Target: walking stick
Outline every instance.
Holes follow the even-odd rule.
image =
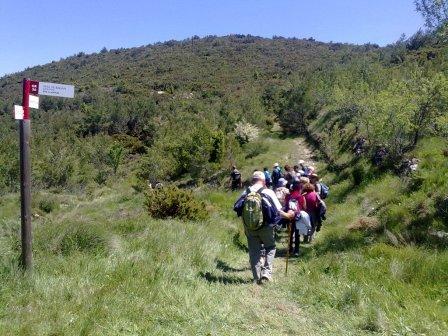
[[[288,264],[290,253],[290,249],[292,241],[291,228],[291,220],[288,224],[288,241],[286,257],[286,262],[285,275],[287,275],[288,269]]]

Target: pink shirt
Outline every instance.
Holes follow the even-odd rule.
[[[307,212],[310,213],[314,213],[317,211],[318,205],[318,198],[317,193],[313,191],[314,192],[309,192],[304,195],[306,202],[307,208]]]

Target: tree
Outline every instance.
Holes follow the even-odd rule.
[[[448,21],[448,0],[415,0],[416,10],[422,14],[425,20],[426,26],[431,29],[436,29],[441,27],[445,25]]]
[[[115,144],[109,149],[108,156],[109,163],[113,170],[113,171],[115,175],[121,162],[124,154],[124,148],[119,145]]]

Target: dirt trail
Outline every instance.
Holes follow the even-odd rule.
[[[299,138],[294,141],[297,147],[297,151],[293,154],[287,155],[288,162],[295,164],[300,160],[304,160],[308,165],[315,166],[314,153],[315,152],[311,149],[303,138]]]

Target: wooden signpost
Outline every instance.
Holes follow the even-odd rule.
[[[31,175],[30,144],[31,131],[30,122],[30,108],[39,109],[39,95],[45,95],[70,98],[74,98],[74,86],[68,85],[34,81],[25,78],[23,82],[22,106],[14,105],[14,118],[19,120],[20,136],[20,151],[21,205],[21,242],[22,246],[21,261],[22,267],[26,270],[32,270],[32,237],[31,214]]]

